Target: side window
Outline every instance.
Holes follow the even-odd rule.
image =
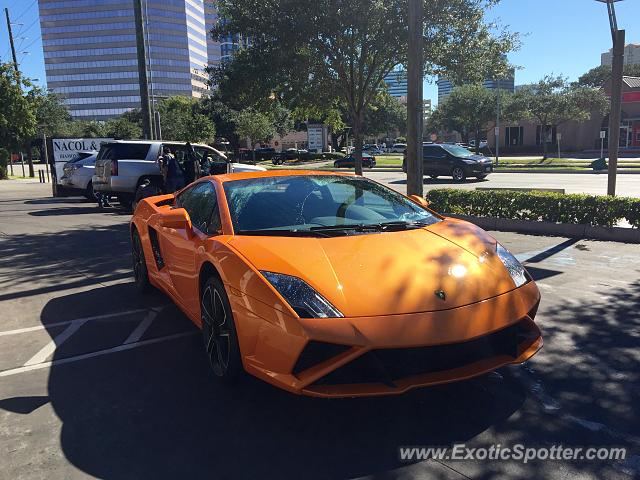
[[[116,143],[112,145],[112,149],[111,158],[119,160],[122,159],[126,159],[145,160],[149,151],[150,145],[145,143],[139,144]]]
[[[206,234],[215,234],[219,232],[221,225],[217,202],[216,192],[212,183],[206,181],[197,184],[188,190],[182,193],[176,201],[176,205],[185,209],[189,214],[193,227]]]

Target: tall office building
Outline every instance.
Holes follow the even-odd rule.
[[[632,44],[626,44],[624,48],[624,64],[640,64],[640,44]],[[608,50],[610,51],[601,54],[601,65],[612,66],[613,49]]]
[[[406,102],[408,83],[406,70],[402,68],[396,68],[384,77],[384,82],[390,95],[401,100]]]
[[[214,67],[220,64],[221,58],[221,45],[219,41],[213,39],[210,33],[210,31],[218,24],[219,18],[216,0],[204,0],[205,16],[205,21],[207,36],[208,66]]]
[[[513,73],[506,78],[498,80],[488,79],[483,82],[483,86],[491,90],[499,89],[513,93],[515,90],[515,77]],[[437,79],[438,95],[438,100],[439,102],[445,99],[450,95],[454,88],[453,82],[443,77]]]
[[[133,0],[38,0],[47,80],[48,87],[63,98],[73,118],[104,120],[140,106]],[[148,71],[150,93],[155,100],[174,95],[199,97],[207,92],[207,76],[204,70],[211,58],[208,48],[205,8],[202,0],[144,0],[143,5],[145,13],[147,54],[149,62]]]

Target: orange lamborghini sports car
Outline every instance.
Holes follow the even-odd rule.
[[[470,223],[443,217],[428,209],[424,198],[406,197],[369,179],[348,174],[305,171],[273,171],[229,174],[202,178],[174,195],[153,196],[140,202],[130,223],[136,286],[143,290],[153,285],[166,293],[201,330],[205,349],[215,377],[230,383],[243,370],[276,386],[298,394],[329,397],[398,394],[413,388],[465,379],[531,358],[542,346],[541,332],[533,321],[541,298],[537,286],[515,257],[487,233]]]

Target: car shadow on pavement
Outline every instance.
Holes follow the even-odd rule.
[[[168,307],[154,336],[186,331],[188,336],[73,363],[56,365],[55,360],[74,354],[69,348],[56,351],[48,385],[49,399],[62,423],[61,444],[65,455],[77,468],[101,478],[175,478],[179,477],[252,478],[270,476],[284,478],[342,478],[387,472],[386,478],[395,478],[399,468],[411,465],[398,459],[399,446],[434,446],[478,442],[486,448],[492,442],[545,446],[560,443],[566,446],[632,445],[626,437],[638,431],[640,369],[634,351],[638,345],[640,282],[630,291],[612,295],[606,303],[570,306],[545,313],[558,321],[545,327],[546,350],[542,354],[545,360],[530,366],[506,367],[495,373],[448,385],[415,390],[401,396],[330,400],[302,397],[282,391],[246,375],[235,387],[220,386],[210,374],[197,329],[174,307]],[[76,316],[108,312],[118,298],[118,311],[167,305],[169,299],[156,291],[149,296],[137,295],[132,284],[123,284],[55,298],[44,307],[41,319],[44,326],[60,319],[62,314]],[[577,462],[569,467],[584,477],[605,478],[611,471],[611,462]],[[558,467],[554,462],[527,463],[524,478],[553,477]],[[479,479],[511,472],[508,462],[483,462]],[[575,359],[567,359],[561,344],[569,334],[576,343]],[[103,337],[110,325],[96,325],[94,335]],[[464,472],[464,462],[455,466]]]
[[[489,375],[468,381],[427,389],[420,389],[401,396],[334,400],[303,397],[287,393],[246,375],[233,387],[224,387],[217,383],[210,372],[198,331],[174,306],[164,310],[164,317],[156,319],[157,329],[150,332],[151,337],[179,332],[191,332],[187,336],[155,344],[66,364],[56,364],[56,360],[84,352],[86,341],[100,341],[121,323],[95,323],[92,334],[85,332],[85,346],[58,348],[53,359],[48,386],[50,402],[62,423],[61,444],[65,455],[75,466],[92,475],[102,478],[213,478],[343,478],[388,471],[408,464],[399,461],[398,447],[410,445],[446,445],[470,440],[490,427],[502,424],[520,408],[528,393],[508,375]],[[138,296],[132,284],[122,284],[64,296],[51,300],[42,311],[41,320],[44,325],[54,324],[64,318],[78,318],[112,311],[117,298],[117,310],[130,310],[167,304],[169,299],[156,292],[149,296]],[[52,337],[60,331],[51,327]]]

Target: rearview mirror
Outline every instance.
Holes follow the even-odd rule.
[[[429,204],[429,202],[424,198],[418,195],[411,195],[410,194],[409,199],[415,203],[425,208],[427,208]]]
[[[159,222],[162,227],[170,228],[175,229],[183,229],[187,231],[187,232],[191,232],[192,228],[192,224],[189,216],[187,211],[183,208],[175,208],[164,212],[160,218]]]

